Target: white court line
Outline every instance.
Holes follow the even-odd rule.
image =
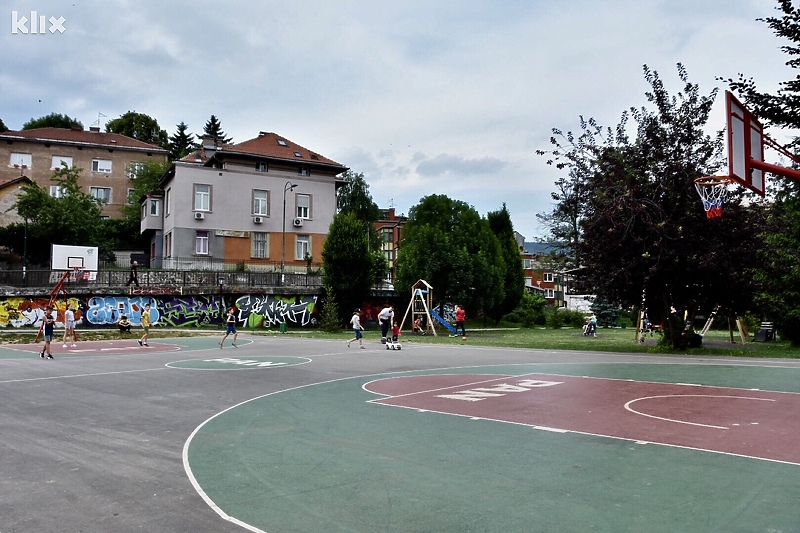
[[[696,423],[685,421],[661,417],[641,412],[631,408],[631,404],[642,400],[686,397],[705,398],[718,398],[739,399],[776,402],[774,399],[750,397],[723,395],[664,395],[644,397],[632,400],[628,402],[624,405],[625,409],[635,414],[659,420],[695,426],[708,428],[725,430],[730,429],[727,427]]]
[[[0,381],[0,384],[41,381],[63,379],[109,375],[132,373],[143,372],[147,372],[157,370],[165,370],[164,366],[159,368],[133,370],[93,373],[56,376],[7,380]]]

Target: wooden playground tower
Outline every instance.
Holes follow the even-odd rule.
[[[425,334],[431,334],[435,337],[437,334],[433,325],[431,314],[433,298],[432,287],[427,281],[421,279],[412,285],[412,296],[400,326],[401,331],[403,329],[407,316],[411,315],[412,326],[417,318],[421,318],[425,325]]]

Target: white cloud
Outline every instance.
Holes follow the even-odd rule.
[[[580,114],[612,127],[626,108],[644,105],[643,63],[658,71],[673,93],[680,89],[674,65],[681,61],[704,93],[721,84],[715,76],[734,77],[741,71],[771,90],[790,75],[778,39],[757,17],[773,16],[775,0],[656,1],[652,0],[577,0],[569,3],[528,0],[375,2],[370,0],[192,2],[11,0],[0,13],[0,28],[7,28],[12,9],[66,17],[64,35],[12,35],[9,30],[0,31],[4,59],[0,75],[0,117],[11,129],[50,112],[68,113],[91,125],[101,112],[112,119],[131,109],[153,116],[171,134],[182,120],[198,133],[212,113],[219,118],[226,133],[238,142],[255,136],[260,131],[276,131],[365,175],[377,203],[405,212],[427,194],[445,194],[475,206],[482,214],[507,204],[517,230],[531,238],[540,231],[534,213],[551,210],[549,194],[559,173],[534,151],[548,148],[551,127],[576,131]],[[720,105],[712,130],[725,126]]]

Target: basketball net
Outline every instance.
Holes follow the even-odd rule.
[[[708,219],[721,217],[727,186],[733,182],[726,176],[708,176],[695,179],[695,187],[702,201]]]

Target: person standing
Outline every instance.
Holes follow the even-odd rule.
[[[40,358],[55,359],[51,353],[51,344],[54,334],[55,322],[55,318],[53,315],[53,306],[48,304],[44,317],[43,316],[44,326],[43,331],[45,344],[40,354]]]
[[[76,347],[77,337],[75,330],[75,316],[71,304],[67,303],[65,313],[65,326],[63,340],[63,347],[66,348],[68,339],[72,338],[72,347]]]
[[[388,333],[394,320],[394,310],[392,306],[387,303],[384,308],[379,312],[378,317],[381,327],[381,342],[385,343],[387,338]]]
[[[226,320],[226,333],[222,338],[219,344],[220,349],[222,349],[224,342],[228,335],[233,334],[233,339],[232,346],[236,348],[237,346],[236,342],[238,335],[236,328],[236,307],[231,307],[228,313]]]
[[[150,308],[152,308],[148,302],[145,306],[141,316],[141,324],[144,332],[142,336],[138,341],[140,346],[149,346],[147,340],[148,342],[149,331],[151,324]]]
[[[362,337],[363,337],[362,332],[365,328],[361,325],[360,318],[361,309],[356,309],[353,313],[350,323],[352,325],[354,332],[354,337],[346,342],[349,349],[351,342],[358,340],[359,344],[359,348],[364,349]]]
[[[455,330],[457,336],[460,327],[462,334],[461,332],[462,337],[466,337],[465,326],[465,309],[460,305],[456,305],[455,309],[456,323]]]
[[[138,275],[138,262],[134,260],[131,264],[130,271],[129,279],[126,284],[126,286],[130,286],[131,283],[134,283],[137,288],[139,288]]]

